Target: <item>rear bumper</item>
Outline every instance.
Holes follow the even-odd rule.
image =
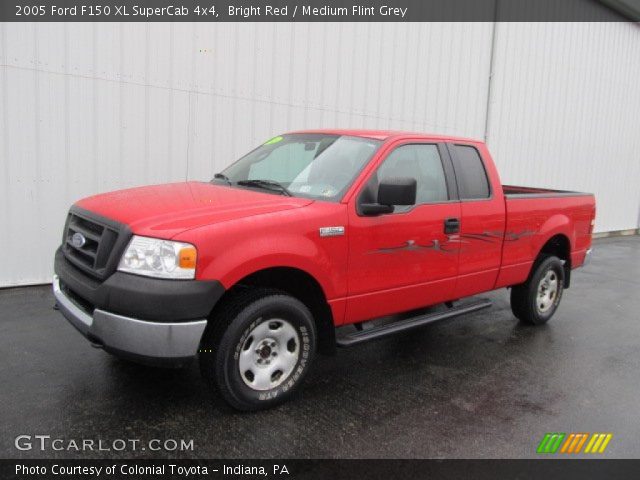
[[[207,323],[206,318],[175,323],[146,321],[117,314],[95,308],[91,314],[76,304],[61,287],[59,277],[55,274],[53,282],[53,291],[58,307],[65,318],[82,334],[95,345],[103,348],[111,353],[144,363],[161,364],[180,364],[196,355],[202,335]]]
[[[591,262],[592,252],[592,248],[590,248],[586,250],[584,260],[581,266],[583,267],[587,265]]]

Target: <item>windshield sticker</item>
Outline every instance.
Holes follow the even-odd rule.
[[[264,143],[264,145],[269,145],[277,143],[283,140],[283,138],[282,136],[278,136],[271,139]]]

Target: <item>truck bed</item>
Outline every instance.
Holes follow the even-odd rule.
[[[592,194],[587,193],[517,186],[504,185],[506,219],[501,272],[497,286],[507,286],[519,284],[525,280],[538,253],[546,241],[557,233],[562,233],[568,241],[570,268],[575,268],[583,263],[587,250],[591,244],[592,224],[595,207],[595,200]]]

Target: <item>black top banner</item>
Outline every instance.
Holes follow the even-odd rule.
[[[640,0],[285,0],[46,0],[1,0],[0,5],[0,22],[165,22],[169,21],[190,22],[394,22],[487,21],[619,21],[640,21]]]

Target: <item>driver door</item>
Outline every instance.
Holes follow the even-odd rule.
[[[449,300],[455,289],[458,270],[458,249],[456,244],[449,241],[449,235],[445,233],[445,219],[460,219],[460,205],[447,174],[452,176],[447,152],[443,145],[424,143],[404,143],[398,145],[389,152],[358,194],[353,196],[349,206],[349,237],[348,290],[345,323],[354,323],[380,316],[397,313]],[[387,177],[413,177],[417,181],[416,205],[396,207],[393,213],[367,217],[359,212],[358,204],[376,202],[378,185]]]

